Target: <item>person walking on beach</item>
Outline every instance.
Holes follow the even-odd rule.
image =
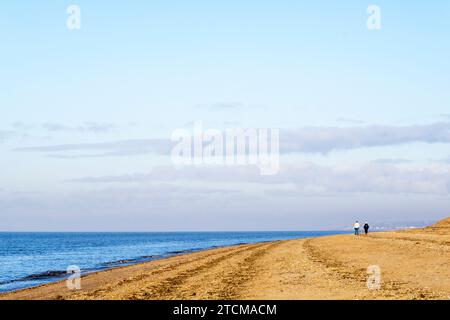
[[[365,236],[366,235],[368,234],[369,226],[367,222],[366,222],[363,227],[365,232]]]
[[[359,235],[359,231],[360,225],[358,221],[356,221],[354,225],[354,227],[355,235]]]

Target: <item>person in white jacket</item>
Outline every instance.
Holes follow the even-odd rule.
[[[354,227],[355,235],[359,235],[359,231],[360,225],[358,221],[356,221],[354,225]]]

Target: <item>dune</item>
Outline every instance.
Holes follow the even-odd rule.
[[[444,219],[438,222],[431,227],[440,228],[445,228],[450,230],[450,218],[445,218],[447,219]]]
[[[422,229],[422,231],[427,232],[443,234],[450,234],[450,218],[446,218],[448,219],[444,219],[431,226]]]
[[[313,238],[240,245],[197,252],[145,263],[103,271],[81,277],[81,290],[69,290],[63,281],[0,295],[0,299],[100,299],[104,300],[129,299],[153,300],[184,299],[333,299],[356,300],[363,299],[450,299],[450,217],[429,227],[404,231],[371,233],[367,236],[341,235]],[[375,273],[379,274],[373,287]]]

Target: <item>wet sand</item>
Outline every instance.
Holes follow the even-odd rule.
[[[64,281],[0,295],[0,299],[156,299],[302,299],[450,299],[450,218],[431,227],[404,231],[373,233],[368,236],[339,235],[326,237],[251,244],[208,250],[135,265],[108,270],[84,276],[81,280],[81,290],[69,291]],[[373,265],[379,266],[381,273],[380,289],[370,290],[367,285],[367,268]]]

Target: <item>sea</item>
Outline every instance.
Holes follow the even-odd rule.
[[[113,232],[51,232],[0,232],[0,292],[7,292],[61,280],[68,277],[68,267],[72,270],[79,268],[82,274],[128,265],[165,258],[176,255],[208,249],[239,244],[322,236],[346,233],[346,231],[301,231],[297,232],[159,232],[137,233]]]

